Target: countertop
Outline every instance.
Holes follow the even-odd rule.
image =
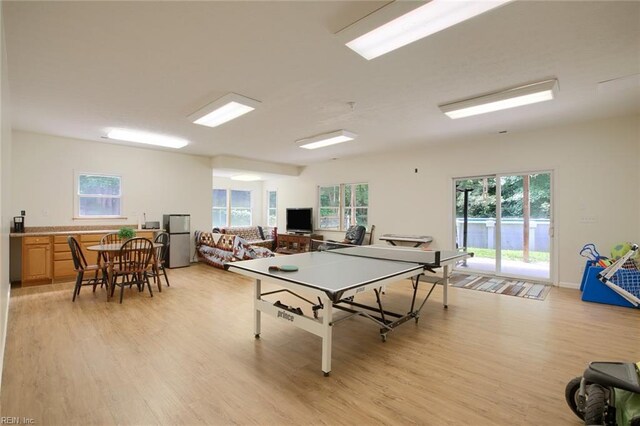
[[[23,233],[10,233],[10,237],[40,236],[72,235],[83,234],[104,234],[116,231],[120,228],[116,229],[101,229],[95,230],[79,229],[47,231],[27,231]],[[161,231],[161,229],[135,229],[134,227],[134,231],[139,232],[151,231],[153,232],[157,231]]]

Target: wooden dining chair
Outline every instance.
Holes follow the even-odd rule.
[[[122,303],[124,290],[125,285],[131,287],[135,284],[139,291],[143,291],[146,283],[151,297],[153,297],[151,286],[148,277],[148,272],[153,252],[153,243],[149,240],[145,238],[132,238],[123,243],[118,255],[114,261],[113,270],[113,276],[111,286],[111,296],[113,296],[116,286],[120,286],[120,303]]]
[[[160,273],[161,271],[169,288],[170,285],[165,267],[165,259],[168,252],[170,241],[168,232],[161,232],[155,238],[153,243],[162,244],[155,248],[155,257],[152,261],[151,271],[149,274],[157,284],[159,292],[161,292],[161,280]]]
[[[102,277],[98,279],[97,272],[102,268],[97,264],[88,264],[78,242],[73,236],[69,236],[67,240],[69,245],[74,264],[74,268],[77,274],[72,300],[74,302],[77,295],[79,295],[81,287],[89,285],[93,286],[93,291],[94,293],[99,281],[101,286],[106,283],[106,275],[102,275]],[[87,272],[95,272],[94,276],[91,278],[85,278],[84,275]],[[107,285],[107,291],[109,290]]]

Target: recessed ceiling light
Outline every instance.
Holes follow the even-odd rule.
[[[178,149],[188,145],[188,141],[184,139],[180,138],[140,131],[124,129],[112,129],[107,134],[107,138],[117,140],[166,147]]]
[[[501,91],[457,102],[441,105],[439,107],[443,113],[453,119],[462,118],[535,103],[552,100],[557,89],[557,79],[551,79],[546,81],[530,84]]]
[[[354,139],[358,136],[356,134],[345,130],[336,131],[311,137],[295,141],[301,148],[310,149],[315,149],[349,141]]]
[[[260,105],[259,101],[245,97],[241,95],[233,93],[229,93],[195,112],[187,116],[193,123],[210,127],[215,127],[232,120],[253,110]]]
[[[474,17],[509,2],[514,0],[461,1],[443,0],[433,0],[365,34],[346,43],[347,46],[368,60],[370,60],[430,35]]]
[[[261,177],[256,175],[246,174],[244,175],[235,175],[230,177],[230,179],[240,181],[257,181],[261,180]]]

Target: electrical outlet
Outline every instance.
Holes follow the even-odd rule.
[[[580,219],[580,223],[595,223],[597,222],[597,218],[594,216],[582,216]]]
[[[25,210],[21,210],[21,215],[24,216],[26,215],[26,211]]]

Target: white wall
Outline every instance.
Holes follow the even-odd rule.
[[[493,173],[552,170],[554,175],[554,187],[557,270],[556,281],[565,284],[579,283],[584,262],[577,252],[586,242],[593,242],[606,253],[618,241],[640,241],[639,208],[640,128],[638,116],[634,116],[540,130],[526,133],[510,133],[441,143],[436,146],[424,147],[353,159],[337,160],[307,167],[299,178],[268,181],[264,187],[278,190],[278,225],[284,230],[284,211],[286,207],[313,206],[317,213],[317,186],[326,184],[368,182],[370,201],[369,223],[376,225],[375,238],[385,233],[429,234],[435,238],[433,247],[447,249],[453,246],[452,206],[453,194],[452,178]],[[593,222],[585,223],[582,218],[592,218]]]
[[[10,205],[11,159],[11,128],[9,106],[8,78],[4,36],[4,26],[2,20],[2,11],[0,10],[0,128],[0,162],[1,166],[0,177],[0,386],[2,378],[2,370],[6,337],[10,291],[9,262],[9,239],[11,214]],[[4,6],[0,3],[0,9]]]
[[[168,213],[182,213],[191,214],[191,230],[210,228],[211,192],[211,170],[209,158],[175,153],[30,133],[13,131],[13,187],[11,205],[15,213],[26,210],[26,227],[45,226],[124,224],[138,224],[138,216],[144,212],[148,221],[162,221],[162,215]],[[123,188],[122,207],[127,220],[81,220],[73,219],[74,193],[74,174],[75,170],[84,172],[111,173],[121,175]]]

